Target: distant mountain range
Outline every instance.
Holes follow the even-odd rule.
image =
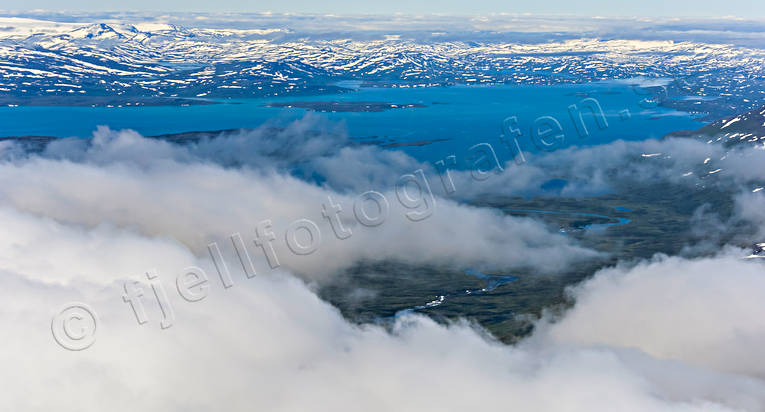
[[[730,45],[689,42],[586,38],[524,43],[501,42],[439,41],[435,33],[425,40],[400,39],[400,35],[392,34],[383,39],[334,38],[282,36],[290,29],[269,27],[260,29],[189,28],[165,23],[142,22],[137,24],[56,22],[13,17],[0,19],[0,105],[53,104],[100,105],[197,104],[210,98],[297,95],[337,92],[361,86],[410,87],[462,84],[539,84],[624,79],[640,84],[646,79],[669,83],[678,78],[693,86],[691,91],[668,87],[669,97],[688,95],[722,98],[728,114],[765,104],[765,50]]]

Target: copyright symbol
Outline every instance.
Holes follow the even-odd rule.
[[[86,304],[77,302],[72,302],[64,306],[57,314],[53,316],[51,323],[51,329],[53,337],[57,344],[63,348],[72,351],[78,351],[86,349],[92,345],[95,341],[95,335],[98,324],[98,319],[96,314],[91,307]]]

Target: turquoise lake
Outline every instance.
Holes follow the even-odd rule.
[[[264,105],[274,102],[311,101],[371,101],[398,104],[420,104],[427,107],[393,109],[381,112],[317,113],[335,122],[342,122],[351,138],[370,139],[407,143],[447,139],[430,145],[398,147],[420,160],[433,161],[455,153],[461,153],[472,144],[487,142],[498,146],[504,119],[514,115],[523,134],[518,140],[524,151],[537,151],[529,136],[535,120],[541,116],[551,116],[561,124],[565,138],[564,146],[601,144],[616,140],[639,140],[661,137],[670,131],[699,128],[702,124],[690,114],[640,102],[645,96],[624,83],[600,82],[590,84],[461,86],[421,88],[367,88],[340,94],[220,100],[223,104],[191,106],[91,107],[52,106],[46,107],[0,107],[0,136],[43,135],[65,137],[88,137],[99,124],[116,129],[132,129],[146,136],[169,133],[257,127],[269,121],[278,126],[304,116],[308,110],[295,108],[271,108]],[[584,98],[593,98],[598,101],[608,121],[608,127],[598,128],[590,111],[582,110],[589,134],[581,139],[568,110],[569,105],[580,104]]]

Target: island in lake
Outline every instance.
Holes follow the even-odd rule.
[[[397,104],[385,102],[357,101],[296,101],[292,102],[275,102],[266,104],[265,107],[284,108],[300,108],[318,112],[380,112],[393,109],[420,108],[428,107],[426,105],[415,103]]]

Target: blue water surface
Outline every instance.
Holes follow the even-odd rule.
[[[421,104],[427,107],[388,110],[383,112],[361,112],[323,113],[319,115],[344,124],[350,137],[388,142],[413,143],[446,139],[429,145],[396,147],[423,161],[434,161],[453,154],[463,157],[471,145],[486,142],[491,143],[502,162],[511,156],[510,150],[499,141],[503,120],[514,115],[522,135],[517,139],[524,153],[538,151],[529,136],[535,120],[542,116],[554,117],[563,128],[564,142],[560,147],[575,145],[596,145],[620,139],[637,140],[661,137],[672,130],[695,129],[702,125],[689,114],[660,107],[645,107],[639,103],[646,96],[637,94],[630,85],[612,82],[599,82],[590,84],[461,86],[416,88],[363,88],[353,92],[332,95],[236,99],[219,100],[224,104],[191,106],[91,107],[50,106],[46,107],[0,107],[0,136],[42,135],[65,137],[88,137],[100,124],[116,129],[133,129],[144,135],[237,128],[254,128],[271,121],[282,125],[305,116],[306,109],[265,107],[267,103],[311,100],[320,101],[377,101],[398,104]],[[579,104],[588,97],[599,101],[609,125],[601,130],[587,110],[583,111],[588,133],[587,137],[581,138],[568,111],[570,105]]]

